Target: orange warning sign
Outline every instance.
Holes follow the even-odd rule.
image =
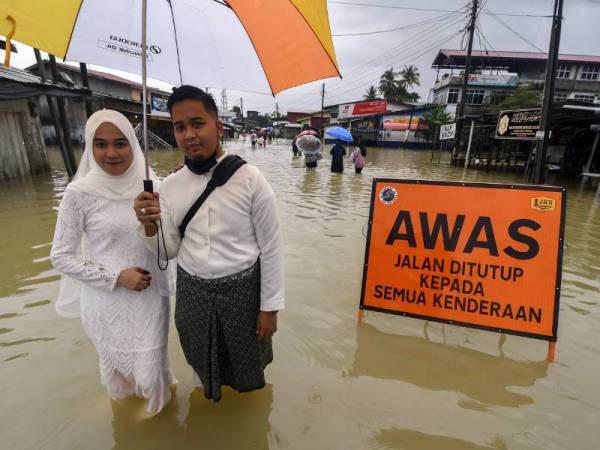
[[[563,188],[539,186],[382,179],[374,179],[360,308],[551,340],[556,340],[559,304],[566,193]]]

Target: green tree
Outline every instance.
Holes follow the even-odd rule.
[[[543,87],[532,83],[526,83],[518,86],[514,92],[500,92],[492,94],[490,101],[490,110],[493,112],[499,112],[505,110],[523,109],[540,107],[542,103]]]
[[[378,97],[377,90],[372,84],[366,91],[363,97],[364,97],[365,100],[376,100]]]
[[[414,66],[405,66],[405,68],[399,73],[394,72],[393,67],[386,71],[381,75],[378,90],[385,100],[397,102],[406,101],[416,101],[421,97],[415,92],[408,92],[407,87],[409,88],[414,85],[420,85],[418,69]],[[397,78],[400,74],[401,78]]]
[[[242,112],[241,114],[241,110],[239,106],[236,105],[230,110],[235,113],[236,117],[237,118],[241,118]]]
[[[428,140],[433,141],[436,135],[436,131],[440,124],[447,123],[451,121],[451,115],[447,112],[443,106],[436,106],[433,110],[428,111],[423,114],[423,118],[429,125],[428,129],[425,134]]]
[[[397,82],[396,75],[392,67],[381,75],[378,89],[383,98],[391,101],[396,100],[398,92],[398,86]]]
[[[403,69],[399,72],[400,78],[399,82],[406,88],[410,89],[414,86],[420,86],[420,74],[417,67],[413,65],[405,65]]]

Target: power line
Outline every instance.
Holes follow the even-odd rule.
[[[388,29],[376,30],[374,31],[355,33],[333,34],[332,36],[336,37],[355,36],[360,36],[377,34],[386,33],[405,30],[419,27],[420,26],[429,24],[441,18],[456,14],[460,14],[462,12],[458,11],[457,12],[446,14],[430,19],[405,26]]]
[[[543,53],[545,53],[545,51],[539,47],[534,43],[514,29],[510,26],[502,19],[495,14],[494,13],[490,13],[491,17],[497,22],[509,30],[518,37],[525,42],[537,50]],[[489,12],[487,8],[484,9]]]
[[[388,9],[409,10],[414,11],[437,12],[451,12],[451,10],[440,9],[436,8],[421,8],[413,7],[397,6],[383,5],[367,3],[359,3],[349,2],[334,0],[328,0],[328,3],[333,4],[337,4],[349,6],[379,8]],[[515,17],[548,18],[554,17],[550,15],[524,14],[510,13],[493,13],[489,12],[483,14],[495,14],[501,16]],[[595,3],[597,3],[592,0],[587,0]]]

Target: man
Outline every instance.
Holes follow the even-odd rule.
[[[178,229],[191,206],[204,191],[216,167],[226,156],[220,144],[224,126],[219,120],[214,99],[199,88],[184,85],[174,90],[168,101],[176,142],[185,155],[185,164],[183,168],[167,177],[160,187],[159,194],[143,192],[134,200],[134,209],[140,223],[139,232],[148,247],[158,252],[163,260],[177,256],[178,265],[175,322],[186,359],[201,380],[206,397],[219,402],[222,385],[229,385],[241,392],[262,388],[265,384],[264,369],[272,359],[271,337],[277,330],[277,311],[284,308],[283,246],[274,192],[257,168],[248,164],[242,165],[224,185],[218,187],[209,195],[190,221],[182,238]],[[157,223],[162,222],[162,231]]]

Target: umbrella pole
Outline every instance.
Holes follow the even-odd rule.
[[[143,149],[145,161],[145,170],[144,191],[149,192],[153,192],[153,186],[149,174],[148,140],[147,119],[147,44],[147,0],[142,0],[142,50],[141,54],[142,66],[142,97],[143,119]]]

